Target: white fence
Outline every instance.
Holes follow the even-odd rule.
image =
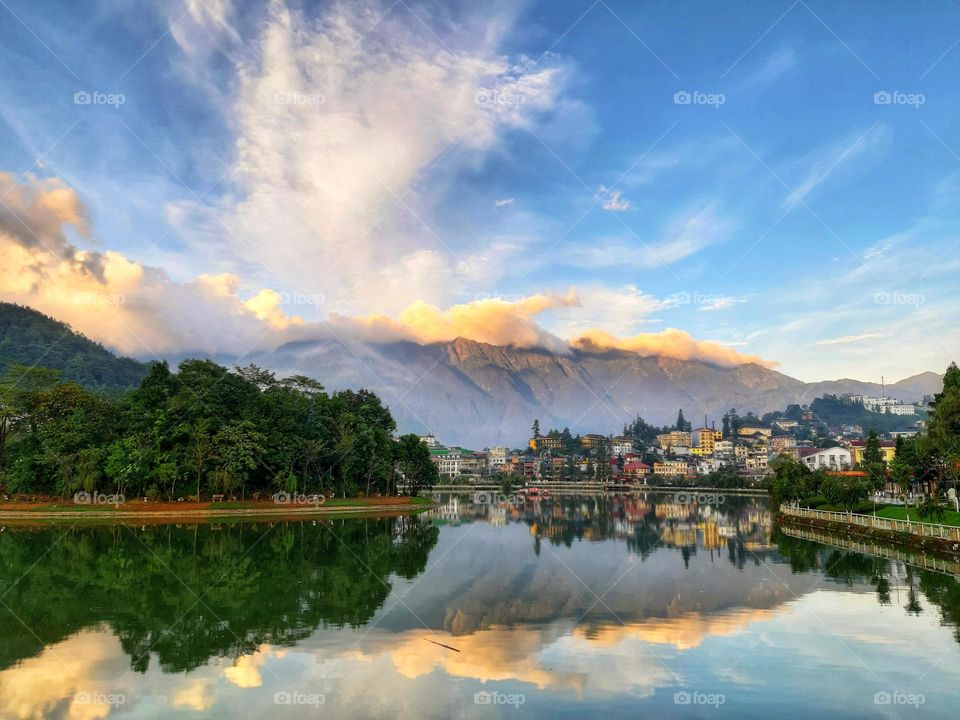
[[[784,515],[824,520],[885,530],[910,533],[917,536],[944,539],[960,542],[960,527],[940,525],[940,524],[898,520],[860,514],[793,507],[788,505],[781,505],[780,510]]]

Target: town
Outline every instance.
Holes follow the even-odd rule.
[[[740,416],[734,408],[722,416],[719,427],[707,418],[695,429],[680,409],[674,426],[654,427],[638,416],[615,436],[592,433],[574,435],[566,428],[541,432],[539,420],[534,420],[525,448],[492,447],[479,451],[446,446],[432,434],[422,436],[444,484],[544,482],[567,483],[599,483],[612,486],[690,486],[761,487],[772,474],[771,461],[785,455],[815,471],[846,472],[862,465],[871,431],[886,463],[894,459],[897,437],[913,437],[925,427],[928,397],[910,404],[886,397],[843,395],[819,398],[808,406],[792,405],[783,412],[757,416],[750,412]],[[860,422],[842,422],[853,417]]]

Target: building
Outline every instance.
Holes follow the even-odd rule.
[[[542,436],[537,438],[530,438],[529,442],[529,446],[533,451],[554,450],[560,450],[564,448],[564,444],[563,439],[559,436]]]
[[[770,437],[772,434],[772,429],[770,428],[754,426],[744,426],[739,428],[738,435],[746,437],[757,435],[761,435],[765,437]]]
[[[867,441],[861,440],[852,440],[849,444],[853,465],[863,462]],[[885,440],[879,440],[880,448],[884,461],[888,463],[892,461],[896,453],[895,441]]]
[[[836,446],[828,448],[801,448],[799,454],[800,460],[812,469],[842,470],[849,468],[853,464],[851,451],[843,447]]]
[[[501,467],[506,465],[509,451],[505,446],[498,446],[488,450],[488,459],[489,465],[492,471],[499,471]]]
[[[674,430],[668,433],[657,435],[657,439],[658,445],[661,449],[665,450],[679,446],[688,448],[692,446],[692,433],[688,432]]]
[[[602,435],[592,434],[588,434],[581,437],[581,442],[582,446],[590,450],[596,450],[603,446],[607,442],[607,438]]]
[[[621,437],[614,437],[611,442],[611,452],[614,457],[621,457],[633,453],[634,449],[633,441],[631,438]]]
[[[732,457],[734,454],[734,447],[732,441],[726,440],[720,440],[715,442],[714,447],[714,456],[719,457]]]
[[[649,475],[651,471],[651,467],[643,462],[637,461],[625,461],[623,469],[623,474],[628,477],[639,479]]]
[[[429,449],[431,459],[437,466],[439,474],[450,478],[457,478],[460,474],[461,452],[459,448],[434,447]]]
[[[442,445],[436,438],[432,433],[424,436],[420,436],[420,440],[429,448],[439,448],[443,447]]]
[[[777,435],[770,438],[769,443],[770,451],[774,454],[779,454],[786,451],[789,448],[796,447],[796,441],[792,436],[786,435]]]
[[[722,432],[711,428],[701,428],[696,431],[696,444],[691,450],[692,454],[700,456],[709,456],[713,454],[716,441],[722,440]]]
[[[689,467],[686,461],[678,460],[663,460],[665,461],[655,462],[653,466],[653,474],[662,477],[686,477],[689,471]]]

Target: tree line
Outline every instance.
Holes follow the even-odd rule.
[[[334,493],[340,497],[396,493],[401,487],[412,493],[437,482],[438,474],[426,447],[415,434],[395,437],[396,423],[388,408],[369,390],[327,392],[318,381],[301,375],[283,378],[254,365],[230,370],[209,360],[188,359],[172,371],[166,362],[153,363],[138,389],[108,397],[63,380],[57,371],[13,365],[0,378],[0,484],[5,492],[68,496],[84,490],[154,498],[204,497],[215,493],[257,499],[276,493]]]
[[[924,496],[917,508],[922,517],[942,518],[945,509],[939,499],[950,488],[956,488],[960,474],[960,368],[953,362],[945,373],[943,390],[936,394],[929,407],[925,432],[909,438],[900,435],[896,442],[895,455],[889,463],[884,458],[877,434],[870,430],[862,459],[857,468],[863,473],[840,475],[811,469],[787,456],[781,456],[770,463],[775,473],[769,489],[779,501],[801,502],[817,497],[850,510],[874,492],[884,489],[889,483],[895,486],[909,509],[912,495],[918,491]]]

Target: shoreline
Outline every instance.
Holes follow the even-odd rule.
[[[33,521],[62,521],[104,520],[182,523],[234,518],[251,519],[263,518],[276,520],[290,518],[305,519],[329,516],[384,514],[400,514],[430,509],[436,505],[433,501],[411,498],[401,502],[365,502],[361,500],[347,504],[328,504],[293,506],[285,505],[268,505],[245,507],[217,507],[218,503],[205,503],[201,505],[170,507],[171,503],[156,503],[162,508],[152,508],[145,503],[122,509],[109,506],[103,510],[85,509],[44,509],[62,507],[52,503],[22,504],[22,508],[13,509],[10,505],[0,506],[0,524],[21,524]]]

